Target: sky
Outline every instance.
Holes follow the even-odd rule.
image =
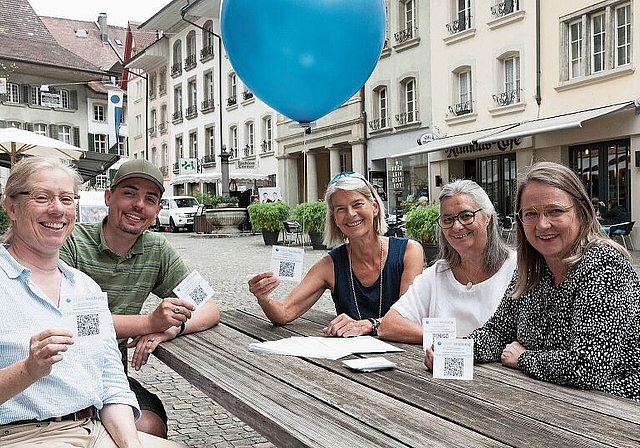
[[[117,26],[126,27],[128,21],[144,22],[168,4],[171,0],[105,0],[101,1],[93,0],[29,0],[30,4],[38,15],[96,22],[100,12],[107,12],[107,24]]]

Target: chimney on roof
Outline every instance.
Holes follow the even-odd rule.
[[[106,13],[100,13],[98,17],[98,24],[100,32],[101,40],[103,44],[108,44],[109,40],[108,36],[107,15]]]

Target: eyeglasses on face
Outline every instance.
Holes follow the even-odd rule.
[[[452,228],[456,220],[463,226],[469,225],[474,223],[476,218],[476,214],[484,209],[481,208],[474,211],[465,210],[461,212],[456,215],[440,215],[437,220],[438,225],[443,229],[447,229]]]
[[[551,204],[546,206],[545,206],[542,213],[548,222],[557,222],[562,220],[574,205],[568,206],[556,204]],[[541,215],[540,211],[534,207],[523,209],[518,210],[517,216],[525,226],[532,226],[538,223]]]
[[[37,205],[49,205],[53,203],[56,197],[64,207],[75,207],[75,201],[79,199],[79,195],[72,193],[68,193],[54,194],[50,192],[43,190],[34,190],[32,191],[26,191],[20,192],[17,194],[28,196],[30,200],[34,201]]]
[[[368,185],[368,182],[361,174],[354,171],[344,171],[342,172],[337,174],[330,180],[329,185],[333,185],[334,184],[340,179],[343,177],[351,177],[365,181]]]

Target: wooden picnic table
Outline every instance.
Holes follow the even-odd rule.
[[[473,381],[433,379],[422,363],[422,346],[392,343],[406,351],[382,354],[397,365],[396,369],[365,373],[352,371],[342,366],[341,360],[313,359],[255,353],[247,350],[250,343],[302,335],[321,336],[321,329],[333,316],[312,310],[291,324],[281,327],[271,325],[259,309],[224,311],[218,326],[200,333],[185,335],[160,345],[155,352],[157,357],[222,406],[255,429],[278,447],[507,447],[640,447],[640,406],[637,402],[594,391],[585,391],[534,380],[519,371],[504,367],[496,363],[475,365]]]

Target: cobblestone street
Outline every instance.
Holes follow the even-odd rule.
[[[169,415],[169,437],[173,440],[184,442],[189,446],[198,448],[251,447],[265,448],[274,446],[253,429],[228,412],[154,357],[150,357],[150,362],[141,371],[130,373],[161,398]],[[248,291],[247,280],[254,274],[269,269],[271,247],[264,245],[261,235],[243,236],[235,238],[218,238],[190,233],[171,234],[165,233],[166,237],[185,259],[191,267],[197,269],[216,291],[215,298],[223,310],[256,303],[255,299]],[[327,251],[316,251],[305,247],[305,272]],[[316,305],[319,309],[333,312],[334,308],[329,294],[325,293]],[[295,284],[284,281],[274,294],[275,298],[283,298]],[[635,251],[633,261],[636,271],[640,271],[640,252]],[[151,297],[147,302],[146,310],[154,306],[158,299]]]
[[[172,440],[184,442],[190,447],[201,448],[250,447],[265,448],[274,446],[253,429],[228,412],[186,381],[179,375],[152,356],[147,364],[140,372],[129,372],[162,399],[169,417],[169,436]],[[264,245],[261,235],[243,236],[235,238],[218,238],[190,233],[164,234],[192,268],[197,269],[216,291],[215,299],[223,311],[245,305],[255,304],[255,297],[248,292],[247,280],[253,275],[269,268],[272,247]],[[328,251],[314,251],[305,247],[305,272]],[[323,310],[334,311],[329,293],[325,293],[316,306]],[[295,284],[284,281],[274,294],[278,298],[283,298]],[[150,296],[144,309],[153,308],[159,299]]]

